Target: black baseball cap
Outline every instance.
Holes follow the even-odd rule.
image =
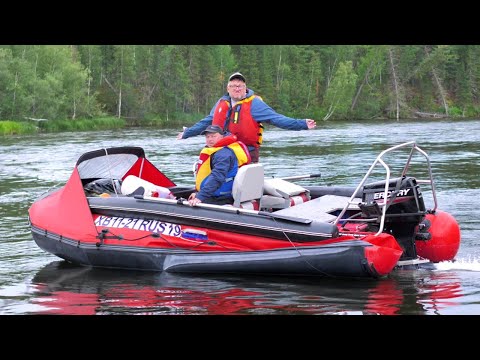
[[[223,135],[224,133],[223,129],[220,126],[216,125],[209,125],[205,130],[201,132],[201,135],[205,135],[207,133],[218,133]]]
[[[246,83],[246,80],[244,76],[239,72],[236,72],[229,77],[229,81],[232,81],[234,79],[238,79]]]

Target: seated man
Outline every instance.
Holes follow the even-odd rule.
[[[201,202],[209,204],[214,204],[221,205],[233,203],[232,191],[233,181],[239,167],[251,162],[250,154],[247,148],[243,143],[238,141],[235,135],[226,136],[221,128],[216,125],[210,125],[200,134],[205,135],[206,143],[206,147],[202,149],[197,165],[196,174],[196,188],[197,192],[192,193],[188,200],[190,205],[194,206]]]

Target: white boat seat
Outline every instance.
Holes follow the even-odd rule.
[[[261,203],[260,206],[261,209],[282,209],[290,206],[290,199],[289,199],[282,197],[275,196],[269,195],[263,195],[260,200]]]
[[[241,204],[254,200],[258,200],[263,196],[264,174],[263,164],[254,163],[256,164],[250,164],[240,167],[236,175],[233,183],[232,194],[234,201],[233,206],[238,207],[246,207],[246,204]]]
[[[264,192],[269,195],[278,196],[286,198],[293,196],[299,195],[303,193],[309,191],[304,188],[300,186],[282,179],[278,178],[273,178],[269,179],[264,179]]]
[[[279,178],[264,179],[264,194],[260,201],[260,209],[281,209],[286,208],[303,203],[310,200],[311,198],[309,190],[295,184]]]
[[[252,200],[244,202],[243,201],[240,205],[240,208],[250,210],[260,211],[260,201],[256,199],[257,200]]]

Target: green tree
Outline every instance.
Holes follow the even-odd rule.
[[[327,120],[336,112],[338,118],[346,118],[351,105],[355,89],[355,85],[357,77],[353,70],[353,66],[351,61],[341,61],[338,65],[337,71],[335,73],[327,90],[325,98],[325,103],[327,110],[326,114],[323,119]]]

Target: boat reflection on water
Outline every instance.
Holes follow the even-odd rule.
[[[373,313],[385,315],[397,315],[406,314],[413,315],[436,314],[441,314],[443,309],[458,304],[452,300],[462,296],[461,287],[461,282],[457,275],[453,272],[441,272],[429,270],[416,270],[402,270],[390,275],[390,278],[383,281],[379,281],[377,285],[368,290],[369,295],[365,305],[365,311],[369,313]]]
[[[225,276],[202,276],[178,274],[123,271],[91,268],[73,265],[63,261],[53,261],[40,270],[31,281],[34,289],[32,303],[36,304],[35,313],[48,314],[76,314],[80,315],[107,314],[183,314],[187,315],[202,314],[215,315],[268,314],[371,314],[389,315],[410,314],[435,314],[452,304],[451,299],[460,296],[460,283],[453,273],[428,271],[402,272],[388,278],[379,280],[349,280],[337,279]]]

